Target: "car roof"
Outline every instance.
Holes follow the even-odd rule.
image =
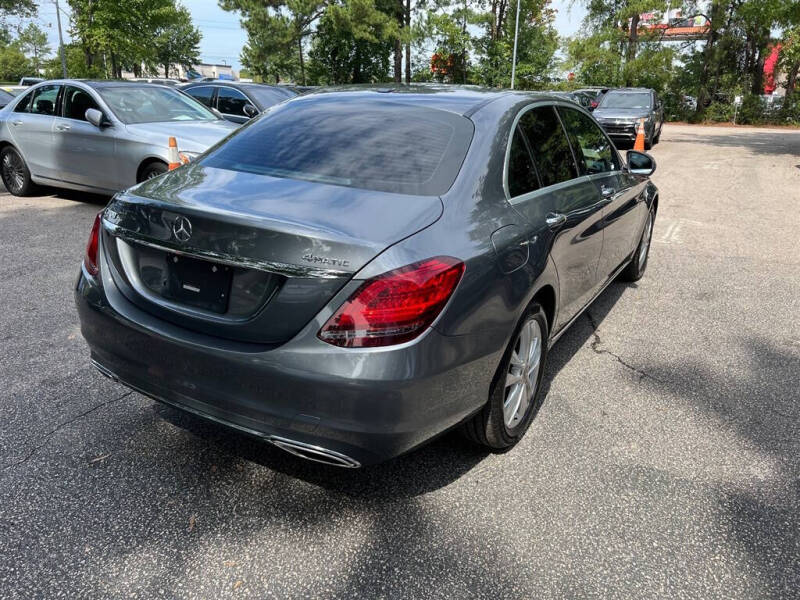
[[[156,83],[152,83],[141,80],[102,80],[80,79],[58,79],[46,80],[36,85],[38,86],[44,84],[50,85],[57,84],[61,85],[68,84],[81,84],[96,89],[100,89],[127,86],[144,86],[151,87],[156,86],[174,90],[174,86],[167,85]]]
[[[392,102],[412,104],[428,108],[441,110],[461,115],[468,116],[487,104],[501,98],[515,97],[519,99],[547,99],[556,101],[562,99],[546,92],[531,92],[446,84],[373,84],[371,85],[355,85],[321,88],[300,96],[296,100],[313,98],[317,96],[335,94],[360,96],[364,98],[390,98]]]
[[[635,92],[639,93],[644,92],[652,92],[653,90],[649,88],[637,87],[626,87],[622,88],[615,88],[609,89],[609,92],[624,92],[622,93],[631,92]]]

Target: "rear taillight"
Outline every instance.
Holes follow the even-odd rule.
[[[402,343],[413,339],[422,333],[436,318],[444,307],[460,280],[464,270],[464,263],[449,257],[436,257],[394,270],[364,282],[327,322],[318,333],[318,337],[325,342],[342,347],[376,347]]]
[[[97,275],[99,271],[98,262],[98,241],[101,223],[101,213],[98,213],[95,218],[87,244],[84,260],[84,265],[87,271],[93,276]]]

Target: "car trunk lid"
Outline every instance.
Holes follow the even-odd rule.
[[[263,343],[281,343],[296,334],[358,270],[386,248],[435,222],[443,212],[439,197],[403,195],[218,169],[195,164],[148,182],[115,197],[104,213],[104,245],[118,285],[125,295],[143,309],[185,327],[236,340]]]

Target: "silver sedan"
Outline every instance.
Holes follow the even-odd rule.
[[[188,162],[235,130],[237,126],[224,120],[187,95],[168,87],[135,82],[56,80],[41,83],[17,98],[0,111],[0,172],[4,184],[12,194],[23,196],[33,193],[37,184],[80,190],[103,194],[111,194],[167,171],[170,160],[168,139],[175,136],[180,153],[179,162]]]

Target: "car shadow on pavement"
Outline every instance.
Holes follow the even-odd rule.
[[[463,438],[458,431],[452,430],[402,456],[384,463],[355,470],[336,468],[297,458],[263,441],[165,405],[158,405],[157,412],[165,420],[214,445],[222,451],[292,477],[299,478],[332,491],[363,498],[412,498],[446,486],[477,466],[491,454],[487,450]],[[564,335],[549,354],[548,367],[542,379],[544,402],[552,380],[591,336],[593,329],[574,325]],[[615,282],[597,298],[590,308],[594,325],[599,325],[629,285]]]
[[[446,486],[477,465],[488,456],[488,452],[451,431],[427,444],[400,457],[377,465],[353,469],[338,468],[298,458],[260,439],[244,434],[165,405],[158,405],[157,411],[164,420],[215,446],[220,451],[291,477],[300,479],[334,492],[361,498],[408,498],[424,494]]]

